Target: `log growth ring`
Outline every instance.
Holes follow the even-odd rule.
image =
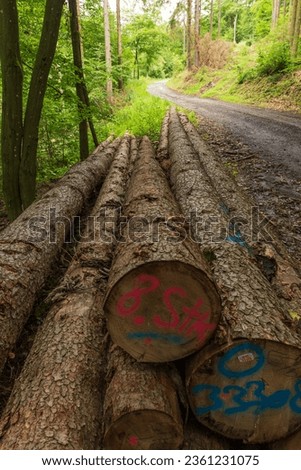
[[[246,442],[257,443],[270,442],[284,437],[296,431],[301,425],[301,349],[273,341],[267,340],[237,340],[230,345],[218,347],[213,345],[207,347],[195,357],[187,370],[187,388],[191,407],[199,422],[229,438],[241,439]]]
[[[167,362],[182,358],[201,349],[213,334],[219,320],[220,312],[220,306],[214,285],[204,272],[191,265],[178,261],[155,261],[141,265],[127,273],[113,286],[108,295],[104,307],[106,312],[108,329],[114,342],[126,351],[137,360],[143,362]]]

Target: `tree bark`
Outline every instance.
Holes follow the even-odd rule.
[[[221,26],[222,10],[222,0],[218,0],[218,38],[222,37],[221,36]]]
[[[295,58],[296,57],[298,53],[298,48],[300,36],[301,24],[301,0],[297,0],[296,13],[296,17],[294,31],[292,43],[292,54]]]
[[[301,317],[301,280],[298,269],[284,245],[280,240],[272,223],[267,220],[264,226],[263,234],[257,231],[259,224],[266,219],[262,214],[258,212],[255,202],[251,201],[240,188],[231,174],[228,173],[223,164],[214,153],[209,150],[205,143],[201,138],[194,126],[191,124],[186,116],[180,113],[179,116],[186,133],[198,156],[216,192],[222,201],[221,206],[228,220],[228,225],[235,227],[237,231],[251,248],[256,259],[260,260],[264,263],[271,263],[276,267],[272,276],[267,276],[278,295],[289,311],[298,313]]]
[[[289,15],[290,15],[289,30],[289,34],[291,49],[292,47],[294,38],[296,22],[297,14],[298,0],[292,0],[290,4],[290,11]]]
[[[273,0],[272,13],[272,29],[273,29],[277,26],[280,14],[280,5],[281,1],[279,0]]]
[[[16,383],[0,422],[0,449],[96,449],[99,445],[101,426],[101,410],[104,396],[105,350],[105,319],[99,306],[102,302],[115,239],[115,232],[126,185],[129,154],[129,138],[123,140],[114,160],[108,176],[102,188],[74,257],[60,285],[52,292],[50,299],[52,306],[38,333],[20,376]]]
[[[44,97],[46,90],[48,77],[56,48],[64,0],[59,0],[55,2],[52,0],[47,0],[46,5],[43,25],[40,42],[31,79],[26,108],[24,120],[24,135],[19,179],[20,183],[20,191],[23,208],[24,209],[32,203],[35,197],[36,189],[37,155],[39,126]]]
[[[76,165],[60,180],[56,186],[25,211],[11,224],[1,232],[0,243],[1,288],[0,311],[0,328],[1,332],[0,345],[0,370],[2,370],[9,352],[13,349],[33,306],[38,292],[45,280],[55,259],[71,229],[75,218],[81,211],[84,204],[100,184],[108,170],[114,154],[120,143],[118,139],[105,149],[100,145],[98,151],[84,162]]]
[[[172,109],[170,118],[169,143],[171,166],[170,176],[175,195],[185,216],[190,218],[193,237],[200,243],[204,253],[210,258],[215,280],[219,287],[223,308],[221,320],[217,327],[213,342],[199,353],[188,368],[187,383],[191,406],[198,419],[209,427],[231,438],[243,439],[250,442],[262,442],[278,438],[300,426],[301,418],[298,410],[298,403],[294,404],[298,395],[298,380],[300,349],[300,336],[295,330],[288,312],[283,309],[270,285],[250,256],[247,245],[227,231],[227,220],[220,209],[221,200],[212,186],[209,178],[190,144],[177,116],[176,111]],[[223,410],[224,400],[231,399],[240,406],[230,408],[230,412]],[[241,401],[244,396],[249,397],[246,405]],[[286,382],[286,391],[279,389]],[[235,373],[231,374],[230,368],[234,368]],[[290,405],[285,404],[290,398]]]
[[[116,0],[116,13],[117,33],[117,50],[118,60],[119,70],[118,85],[119,91],[123,89],[122,66],[122,44],[121,23],[121,17],[120,4],[120,0]]]
[[[106,65],[107,81],[106,80],[107,99],[109,104],[112,105],[113,95],[112,72],[111,46],[110,32],[109,13],[109,9],[108,0],[103,0],[104,18],[104,22],[105,44],[105,55]]]
[[[139,157],[133,172],[126,198],[121,234],[110,275],[107,294],[104,308],[108,319],[108,329],[114,342],[139,361],[146,362],[165,362],[181,358],[201,348],[208,340],[216,326],[219,316],[219,299],[207,268],[207,264],[194,243],[188,239],[184,222],[180,215],[180,211],[168,186],[164,174],[155,160],[151,144],[147,138],[143,138],[139,151]]]
[[[233,41],[235,45],[237,41],[237,28],[238,18],[238,14],[235,15],[235,16],[233,28]]]
[[[19,173],[21,154],[23,131],[22,102],[22,97],[23,75],[19,44],[18,12],[16,0],[0,0],[0,48],[2,71],[2,118],[1,141],[2,172],[3,174],[3,193],[9,219],[14,220],[22,211],[22,206],[19,185]]]
[[[76,81],[76,89],[78,101],[78,111],[80,120],[79,127],[80,153],[80,160],[84,160],[89,154],[88,124],[90,124],[91,133],[94,141],[95,146],[97,146],[98,142],[95,130],[91,116],[90,103],[85,81],[83,65],[83,57],[81,33],[80,20],[79,0],[69,0],[70,22],[73,56],[74,69]]]
[[[192,66],[192,0],[187,0],[187,36],[186,40],[187,46],[187,66],[188,70],[191,70]]]
[[[195,48],[194,65],[197,67],[201,66],[200,65],[199,49],[200,31],[200,9],[201,5],[200,4],[200,0],[195,0],[195,25],[194,23],[195,29],[194,33],[195,41]]]
[[[142,364],[138,363],[116,345],[111,345],[108,356],[109,358],[107,372],[108,386],[106,392],[104,404],[104,424],[105,428],[104,449],[133,450],[147,450],[178,449],[183,440],[183,428],[178,399],[178,389],[177,385],[181,380],[174,366]],[[176,379],[172,380],[175,375]]]
[[[214,0],[210,0],[210,32],[209,30],[210,34],[210,38],[213,39],[213,24],[214,8]]]

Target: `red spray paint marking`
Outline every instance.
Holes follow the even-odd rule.
[[[137,436],[135,436],[133,435],[129,437],[129,444],[132,446],[136,446],[138,444],[139,440]]]
[[[192,307],[183,306],[182,310],[187,316],[179,326],[180,319],[179,315],[172,303],[171,295],[177,295],[182,298],[187,298],[187,292],[180,287],[173,286],[166,289],[163,294],[163,302],[170,315],[170,321],[163,320],[160,315],[155,314],[152,319],[153,324],[158,328],[169,329],[182,333],[186,337],[196,333],[199,341],[204,341],[208,332],[215,329],[216,324],[209,322],[210,312],[201,312],[201,308],[204,302],[200,297]],[[121,296],[116,305],[118,315],[125,317],[129,317],[138,310],[141,305],[143,295],[145,295],[156,290],[160,285],[160,280],[154,276],[146,274],[139,274],[134,282],[135,288]],[[135,325],[142,325],[145,321],[145,317],[138,315],[131,320]],[[150,344],[152,341],[151,337],[144,340],[144,344]],[[146,283],[150,284],[144,287],[140,285]]]

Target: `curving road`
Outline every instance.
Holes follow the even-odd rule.
[[[251,148],[255,152],[262,155],[267,159],[282,165],[284,169],[296,177],[301,179],[301,115],[297,114],[253,107],[253,106],[240,105],[211,99],[204,99],[193,96],[183,95],[168,88],[164,81],[155,83],[149,86],[148,90],[151,94],[172,102],[183,107],[191,110],[226,127],[237,137]]]

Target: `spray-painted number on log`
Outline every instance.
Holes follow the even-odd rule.
[[[246,382],[243,386],[235,385],[228,385],[222,388],[216,385],[200,383],[192,387],[192,393],[197,396],[197,401],[205,401],[206,406],[197,406],[195,410],[197,417],[213,411],[222,410],[227,415],[231,415],[245,412],[253,408],[253,414],[258,415],[269,409],[278,409],[288,405],[293,412],[297,413],[301,413],[301,379],[297,379],[294,385],[294,391],[287,389],[278,390],[269,395],[265,395],[265,383],[261,380],[253,380]],[[250,343],[240,343],[229,350],[222,356],[217,365],[217,369],[220,374],[228,378],[235,379],[249,376],[259,371],[265,365],[265,358],[263,350],[258,345]],[[245,368],[240,366],[237,371],[232,369],[229,363],[233,358],[237,358],[241,365],[246,364]]]
[[[172,329],[184,336],[188,336],[195,333],[200,341],[204,340],[208,331],[214,330],[215,324],[207,323],[210,316],[209,311],[201,312],[203,301],[200,297],[192,307],[182,306],[182,314],[178,313],[173,303],[173,298],[177,296],[183,299],[187,297],[187,292],[180,287],[168,287],[163,293],[163,302],[169,314],[169,319],[164,319],[158,314],[154,314],[151,321],[154,326],[160,329]],[[144,316],[132,316],[140,308],[143,296],[150,294],[159,288],[160,284],[160,280],[155,276],[144,274],[136,276],[134,289],[122,295],[117,302],[117,313],[122,317],[131,317],[133,324],[142,326],[145,321]],[[183,342],[182,336],[176,335],[167,335],[156,332],[148,332],[146,333],[139,332],[130,334],[132,338],[141,338],[164,339],[176,343]]]

